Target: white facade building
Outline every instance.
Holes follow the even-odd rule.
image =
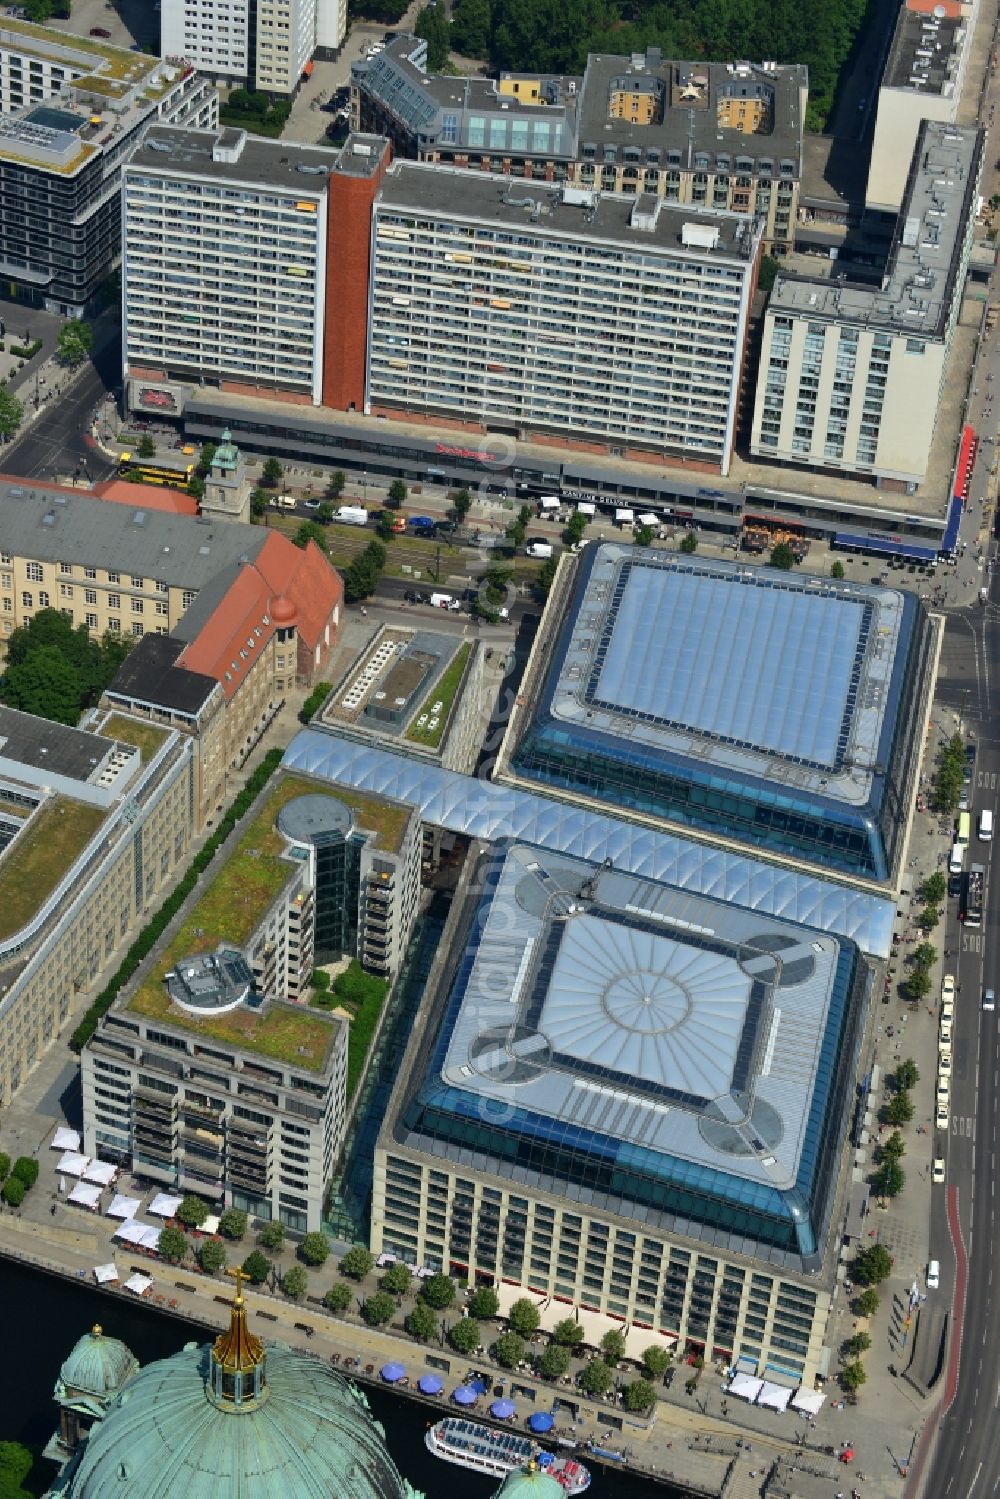
[[[250,0],[164,0],[161,11],[161,52],[164,57],[183,56],[189,59],[197,69],[219,82],[245,83],[249,76],[250,41],[249,28]]]
[[[207,376],[234,390],[251,384],[319,402],[321,395],[328,175],[332,155],[321,149],[250,137],[238,130],[185,131],[150,129],[126,171],[123,196],[123,374],[198,384]]]
[[[762,226],[732,212],[674,207],[651,195],[608,195],[408,162],[395,162],[382,183],[373,214],[367,411],[377,415],[448,418],[473,430],[502,430],[529,439],[653,461],[666,457],[727,473],[732,449],[749,306],[760,252]]]
[[[201,71],[220,81],[287,96],[295,92],[316,50],[335,52],[343,42],[347,23],[346,0],[256,0],[252,5],[249,0],[163,0],[161,49],[164,56],[185,56]]]

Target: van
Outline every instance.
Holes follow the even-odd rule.
[[[993,823],[993,814],[992,809],[984,809],[979,813],[978,828],[978,836],[981,841],[991,841],[992,837]]]
[[[543,541],[530,541],[526,547],[526,555],[531,558],[548,559],[552,557],[553,553],[553,548],[551,544]]]
[[[276,507],[281,508],[294,510],[298,502],[295,496],[288,494],[279,494],[274,499],[273,503]]]
[[[369,518],[367,508],[346,505],[338,508],[334,518],[339,522],[358,526],[366,526]]]
[[[939,1288],[940,1276],[940,1263],[935,1259],[929,1261],[926,1273],[926,1282],[928,1289],[935,1289]]]
[[[961,875],[964,865],[964,856],[966,846],[956,841],[953,845],[950,853],[949,864],[949,873],[953,876]]]

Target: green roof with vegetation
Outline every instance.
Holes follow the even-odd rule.
[[[446,669],[427,695],[407,730],[406,739],[433,748],[438,747],[445,731],[452,706],[472,650],[472,642],[464,642]],[[431,705],[440,702],[441,708],[435,713],[431,713]],[[426,715],[426,722],[418,728],[418,722],[422,715]],[[432,717],[438,721],[433,729],[429,727]]]
[[[100,827],[106,814],[104,809],[63,796],[56,796],[45,801],[0,858],[0,939],[6,939],[21,929],[36,913]]]
[[[143,764],[153,758],[167,737],[169,731],[151,723],[117,714],[113,714],[106,720],[98,731],[101,736],[138,748]]]

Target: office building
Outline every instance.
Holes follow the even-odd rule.
[[[164,57],[182,56],[190,60],[199,71],[217,82],[279,95],[292,95],[312,70],[313,54],[329,55],[337,52],[344,39],[347,25],[347,0],[212,0],[163,0],[161,15],[161,52]]]
[[[119,713],[94,715],[86,732],[4,708],[0,708],[0,1105],[6,1107],[64,1027],[108,977],[184,865],[194,829],[191,801],[194,773],[193,742],[168,728],[139,723]]]
[[[562,447],[657,463],[671,461],[725,474],[732,451],[749,310],[759,262],[761,236],[746,219],[726,211],[682,209],[651,195],[628,197],[496,178],[437,166],[394,161],[384,178],[374,205],[367,409],[372,414],[452,424],[469,432],[500,431]]]
[[[979,8],[977,0],[942,0],[906,0],[899,10],[893,37],[878,91],[875,124],[866,194],[867,209],[894,214],[899,213],[907,186],[907,174],[923,120],[949,125],[956,122],[972,49],[973,37]]]
[[[766,252],[783,255],[793,239],[801,175],[801,146],[808,90],[807,69],[797,65],[670,61],[654,48],[632,56],[590,55],[583,78],[504,73],[495,81],[428,74],[426,43],[406,34],[391,41],[379,55],[352,64],[352,97],[355,126],[388,135],[398,156],[551,182],[565,181],[609,192],[647,193],[684,205],[723,208],[761,219]]]
[[[586,548],[565,598],[559,593],[551,600],[500,755],[498,776],[536,783],[568,798],[613,804],[621,815],[673,822],[789,860],[810,863],[876,882],[896,880],[921,749],[930,685],[931,626],[920,602],[909,592],[691,558],[611,542]]]
[[[391,979],[413,927],[419,891],[420,828],[411,808],[344,790],[334,795],[322,783],[299,776],[284,776],[262,793],[218,872],[177,917],[149,971],[104,1016],[82,1059],[85,1147],[90,1153],[129,1162],[134,1172],[304,1231],[317,1230],[346,1124],[348,1022],[304,1004],[313,967],[355,956],[374,971]]]
[[[867,476],[881,486],[911,492],[925,478],[943,382],[960,311],[974,229],[983,159],[983,133],[925,120],[920,128],[885,273],[880,285],[778,274],[766,311],[751,436],[751,454],[770,460]]]
[[[98,637],[106,632],[131,635],[136,643],[104,697],[106,705],[194,736],[197,748],[194,795],[199,828],[226,798],[226,775],[241,766],[297,681],[308,685],[319,676],[335,644],[343,602],[343,581],[314,543],[300,550],[279,532],[99,499],[83,492],[7,482],[0,485],[5,522],[0,564],[0,643],[41,609],[57,608]]]
[[[218,94],[186,61],[168,62],[12,19],[0,23],[0,274],[17,299],[68,315],[80,315],[117,263],[121,242],[119,193],[121,172],[147,124],[159,120],[187,127],[213,127],[218,119]]]
[[[126,399],[133,409],[148,405],[151,393],[181,411],[192,390],[206,382],[233,393],[260,393],[292,403],[363,402],[365,312],[368,282],[370,204],[384,169],[385,143],[353,138],[341,152],[248,136],[242,130],[184,131],[162,128],[150,129],[125,173],[123,197],[123,352]]]
[[[377,1141],[371,1246],[473,1283],[483,1278],[514,1294],[558,1301],[579,1315],[602,1313],[692,1355],[808,1383],[821,1368],[823,1337],[837,1270],[838,1236],[831,1231],[846,1184],[845,1156],[872,975],[854,944],[823,931],[742,910],[671,885],[515,841],[470,859]]]

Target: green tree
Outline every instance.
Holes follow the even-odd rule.
[[[518,519],[506,525],[505,536],[512,544],[516,549],[524,545],[526,537],[526,527]]]
[[[0,438],[7,440],[16,433],[23,419],[23,407],[20,401],[4,386],[0,386]]]
[[[381,1285],[383,1289],[395,1295],[403,1295],[409,1291],[412,1280],[411,1270],[402,1261],[398,1261],[389,1266],[381,1280]]]
[[[698,533],[693,530],[689,530],[682,539],[679,545],[679,549],[683,554],[691,555],[695,553],[697,549],[699,540]]]
[[[340,1262],[339,1269],[341,1274],[357,1281],[363,1280],[373,1269],[375,1261],[370,1252],[362,1245],[355,1245],[345,1253]]]
[[[853,1277],[855,1282],[863,1286],[875,1286],[888,1278],[892,1270],[892,1259],[887,1249],[877,1241],[860,1250],[853,1263]]]
[[[407,496],[407,488],[405,484],[402,480],[397,478],[390,484],[387,497],[389,505],[394,509],[398,509],[405,503]]]
[[[189,1249],[189,1244],[186,1236],[181,1229],[171,1225],[167,1225],[161,1230],[157,1248],[159,1255],[170,1263],[179,1263],[187,1256]]]
[[[366,1323],[371,1326],[378,1326],[386,1324],[391,1320],[396,1308],[396,1304],[394,1298],[386,1292],[376,1291],[365,1300],[362,1307],[362,1315]]]
[[[524,1337],[529,1337],[538,1329],[540,1322],[540,1315],[536,1304],[528,1298],[519,1298],[511,1306],[508,1316],[509,1328]]]
[[[641,1357],[643,1365],[647,1373],[654,1378],[662,1378],[671,1362],[671,1356],[668,1350],[658,1345],[650,1345],[643,1352]]]
[[[543,1352],[539,1361],[539,1369],[543,1377],[553,1380],[561,1378],[567,1373],[571,1362],[571,1355],[569,1349],[563,1345],[551,1341]]]
[[[883,1142],[878,1146],[880,1159],[899,1160],[905,1155],[905,1145],[901,1135],[897,1129]]]
[[[271,488],[278,487],[284,475],[284,467],[276,457],[272,456],[265,461],[262,471],[262,477],[264,484]]]
[[[336,470],[329,477],[327,482],[325,494],[330,501],[338,499],[342,494],[344,490],[346,482],[346,476],[343,471]]]
[[[412,1308],[405,1319],[405,1325],[408,1332],[415,1338],[426,1343],[439,1332],[439,1319],[431,1308],[419,1300]]]
[[[616,1329],[609,1329],[601,1339],[600,1348],[604,1359],[613,1366],[618,1364],[624,1358],[626,1345],[624,1334]]]
[[[472,507],[472,496],[467,488],[463,488],[456,492],[451,501],[451,508],[457,520],[462,523]]]
[[[609,1390],[613,1381],[613,1371],[602,1359],[593,1359],[585,1366],[580,1375],[579,1382],[581,1389],[587,1394],[594,1397],[602,1396]]]
[[[490,9],[489,0],[456,0],[453,7],[450,40],[452,49],[469,58],[486,59],[489,55],[490,23]]]
[[[252,492],[250,496],[250,512],[252,518],[259,519],[265,515],[269,502],[268,494],[264,489],[258,486]]]
[[[11,707],[36,716],[68,725],[75,725],[81,712],[80,686],[76,671],[55,646],[44,646],[36,651],[23,663],[8,666],[2,682],[3,700]]]
[[[73,319],[62,326],[57,339],[57,355],[62,363],[72,368],[77,367],[86,359],[93,347],[93,331],[89,324],[80,320]]]
[[[831,578],[838,580],[842,580],[845,576],[845,570],[843,564],[839,561],[834,561],[831,566],[830,571]]]
[[[872,1348],[872,1339],[867,1332],[862,1331],[855,1334],[845,1343],[845,1350],[850,1356],[855,1358]]]
[[[916,1001],[920,1001],[927,996],[931,988],[931,981],[927,969],[922,967],[914,967],[905,979],[905,987],[910,998]]]
[[[310,541],[314,542],[324,554],[328,552],[328,544],[324,528],[317,522],[313,520],[308,520],[301,523],[293,539],[293,544],[297,547],[304,550],[308,545]]]
[[[492,1286],[482,1286],[477,1288],[469,1300],[468,1307],[469,1315],[479,1320],[488,1320],[496,1317],[499,1310],[499,1298]]]
[[[855,1300],[858,1314],[870,1319],[875,1316],[879,1308],[880,1300],[877,1292],[872,1285],[864,1289]]]
[[[928,905],[921,908],[915,919],[915,924],[925,934],[931,931],[938,925],[940,918],[940,910],[936,907]]]
[[[863,1365],[858,1359],[845,1366],[841,1373],[841,1381],[845,1389],[854,1392],[861,1388],[867,1381],[867,1375]]]
[[[227,1259],[227,1253],[224,1244],[217,1238],[211,1237],[204,1240],[197,1252],[197,1257],[202,1270],[212,1275],[225,1266]]]
[[[909,1123],[913,1119],[914,1107],[909,1091],[901,1090],[894,1093],[883,1110],[885,1122],[893,1127]]]
[[[349,1308],[353,1300],[353,1293],[350,1287],[343,1281],[337,1281],[324,1295],[324,1304],[331,1312],[342,1313]]]
[[[778,272],[780,268],[780,262],[772,256],[764,255],[761,259],[758,277],[758,290],[764,293],[768,293],[772,290]]]
[[[316,519],[321,525],[326,526],[334,521],[335,511],[333,504],[328,501],[324,501],[319,504],[315,514]]]
[[[770,556],[770,566],[782,570],[790,570],[794,567],[795,557],[790,546],[784,542],[779,542],[772,550]]]
[[[896,1197],[901,1191],[905,1183],[905,1173],[895,1158],[886,1158],[879,1165],[872,1178],[872,1183],[876,1191],[881,1195],[888,1198]]]
[[[910,1090],[916,1086],[920,1080],[920,1072],[913,1058],[909,1057],[900,1061],[895,1068],[893,1076],[897,1089],[902,1090]]]
[[[544,561],[535,578],[535,587],[542,595],[547,597],[554,582],[558,566],[558,557],[554,555]]]
[[[946,878],[943,872],[935,871],[925,877],[920,886],[919,897],[925,904],[939,904],[945,897],[947,885]]]
[[[651,545],[654,539],[655,534],[652,526],[645,524],[636,528],[634,534],[634,543],[640,547],[647,547]]]
[[[555,1341],[566,1346],[574,1347],[584,1340],[583,1328],[572,1318],[566,1318],[556,1324],[553,1332],[553,1336]]]
[[[494,1357],[501,1366],[510,1369],[516,1368],[524,1357],[525,1349],[524,1340],[516,1333],[508,1331],[500,1335],[495,1341],[493,1348]]]
[[[243,1262],[242,1269],[253,1285],[260,1285],[266,1281],[272,1270],[272,1263],[260,1250],[254,1249]]]
[[[348,602],[356,602],[371,595],[375,591],[385,563],[385,547],[379,541],[373,541],[353,559],[344,573],[345,595]]]
[[[481,1340],[480,1325],[471,1318],[465,1317],[458,1321],[449,1329],[448,1340],[451,1346],[460,1353],[467,1355],[479,1347]]]
[[[5,1202],[10,1206],[15,1208],[20,1206],[26,1194],[27,1189],[21,1179],[12,1175],[6,1179],[0,1192]]]
[[[157,446],[154,438],[147,433],[144,433],[139,440],[136,450],[138,457],[142,459],[151,459],[156,456]]]
[[[209,1214],[208,1206],[201,1198],[194,1194],[187,1194],[182,1198],[175,1215],[179,1222],[190,1228],[200,1228]]]
[[[205,490],[205,481],[198,474],[192,474],[187,483],[186,488],[186,493],[191,497],[199,501],[204,500]]]
[[[922,942],[911,951],[908,962],[914,967],[929,969],[937,959],[937,951],[933,943],[927,942]]]
[[[34,1157],[21,1156],[15,1162],[12,1169],[13,1176],[21,1180],[27,1190],[33,1187],[37,1181],[39,1173],[39,1167],[38,1160]]]
[[[219,1229],[221,1234],[228,1240],[236,1242],[243,1238],[247,1229],[247,1213],[232,1206],[224,1210],[220,1217]]]
[[[566,545],[572,547],[578,545],[582,539],[587,525],[587,516],[579,511],[574,511],[567,523],[562,534]]]
[[[330,1245],[325,1233],[315,1231],[306,1234],[298,1247],[298,1255],[306,1265],[317,1267],[324,1264],[330,1253]]]
[[[387,511],[382,511],[379,516],[376,525],[376,533],[380,540],[387,542],[391,541],[394,537],[395,533],[391,514]]]
[[[285,1225],[279,1220],[270,1220],[262,1225],[258,1234],[258,1243],[265,1248],[273,1251],[279,1249],[285,1241]]]
[[[207,441],[202,447],[196,467],[196,472],[203,478],[207,478],[211,471],[217,450],[217,444]]]
[[[308,1285],[308,1274],[303,1266],[296,1264],[287,1269],[282,1278],[281,1285],[283,1293],[292,1300],[299,1300],[305,1295]]]
[[[455,1297],[455,1289],[454,1284],[450,1278],[443,1274],[437,1274],[426,1279],[423,1283],[421,1294],[422,1299],[435,1310],[444,1310],[451,1306]]]
[[[433,73],[441,73],[448,59],[450,36],[450,28],[443,3],[427,6],[419,12],[414,27],[415,34],[427,42],[428,52],[428,70]]]
[[[31,1499],[31,1493],[22,1486],[30,1472],[34,1461],[31,1450],[18,1442],[0,1442],[0,1499]]]
[[[0,1152],[0,1183],[7,1178],[11,1168],[11,1160],[8,1154]]]
[[[656,1392],[654,1386],[648,1381],[640,1379],[631,1382],[624,1386],[623,1398],[626,1409],[634,1413],[640,1413],[648,1411],[656,1401]]]

